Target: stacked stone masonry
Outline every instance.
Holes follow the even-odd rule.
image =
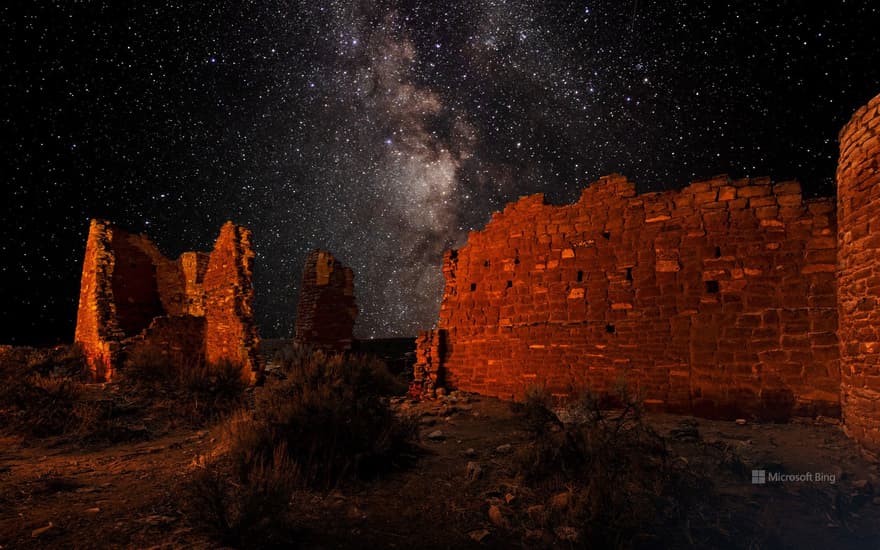
[[[538,195],[524,198],[495,214],[484,230],[470,233],[466,246],[446,253],[443,269],[446,281],[438,328],[444,338],[444,349],[419,352],[439,358],[445,382],[452,387],[507,398],[521,398],[529,388],[540,387],[562,399],[587,391],[612,396],[623,386],[653,408],[723,417],[746,415],[780,419],[793,415],[839,415],[839,355],[837,335],[835,206],[831,198],[804,200],[798,182],[773,183],[767,178],[731,180],[726,175],[692,184],[682,190],[637,195],[634,186],[624,178],[613,174],[589,186],[574,205],[550,206]]]
[[[351,349],[353,338],[353,330],[358,310],[355,302],[354,289],[354,275],[351,269],[342,265],[329,251],[315,249],[307,256],[302,278],[296,315],[294,342],[300,346],[315,348],[333,352],[341,352]]]
[[[222,229],[213,253],[186,252],[177,261],[166,258],[146,236],[130,234],[104,221],[92,220],[88,236],[82,274],[75,340],[82,347],[95,377],[100,380],[110,380],[125,357],[141,346],[156,346],[179,364],[194,364],[204,361],[228,361],[240,366],[245,379],[254,381],[262,368],[257,354],[258,340],[251,310],[253,297],[251,264],[250,231],[228,222]]]
[[[838,266],[839,334],[841,345],[841,381],[842,411],[847,432],[862,444],[864,449],[875,456],[880,455],[880,95],[858,110],[840,133],[840,156],[837,173],[839,234]]]

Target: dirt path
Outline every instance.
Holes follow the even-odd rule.
[[[32,446],[11,440],[0,441],[0,546],[7,548],[120,548],[162,546],[171,547],[198,542],[190,539],[179,509],[179,484],[183,474],[192,467],[193,458],[206,446],[206,431],[171,434],[152,441],[103,449],[82,449],[72,445]]]
[[[420,417],[423,452],[412,467],[381,479],[327,494],[302,494],[295,497],[304,548],[383,548],[556,547],[561,542],[551,529],[526,531],[518,518],[544,498],[515,481],[515,457],[529,442],[521,418],[511,412],[510,405],[490,398],[461,396],[454,400],[416,404],[398,402],[397,409]],[[652,414],[649,422],[668,439],[670,452],[713,476],[719,506],[728,515],[721,529],[756,529],[763,533],[761,548],[880,548],[880,480],[877,468],[861,459],[852,443],[834,423],[745,424]],[[182,485],[194,470],[194,459],[211,448],[211,433],[184,430],[142,443],[94,449],[44,442],[0,441],[0,548],[211,548],[217,545],[194,530],[181,510]],[[824,474],[835,477],[833,484],[827,478],[752,485],[752,468],[787,474]],[[755,541],[735,538],[732,548],[746,548]],[[504,514],[490,519],[488,510],[494,503]],[[712,461],[721,456],[733,457],[722,468]]]

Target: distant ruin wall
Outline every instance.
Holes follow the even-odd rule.
[[[96,380],[111,380],[127,352],[144,345],[154,345],[175,358],[187,358],[181,364],[197,363],[207,357],[209,361],[229,360],[242,365],[244,376],[250,380],[258,369],[256,332],[250,312],[251,279],[249,232],[228,222],[222,230],[214,254],[185,253],[176,262],[164,257],[156,246],[144,235],[133,235],[104,221],[91,220],[83,267],[75,340],[81,346]],[[210,258],[216,258],[214,275],[209,277]],[[229,342],[219,346],[218,341]]]
[[[880,95],[856,112],[840,134],[840,156],[837,173],[839,234],[838,265],[838,288],[840,328],[842,411],[847,432],[870,453],[880,456]]]
[[[357,314],[354,292],[354,275],[351,269],[342,265],[330,252],[315,249],[307,256],[300,287],[296,316],[294,340],[296,344],[338,352],[349,350],[352,344],[354,326]]]
[[[771,419],[793,415],[839,415],[839,355],[837,333],[835,206],[831,199],[804,200],[798,182],[772,183],[768,178],[732,180],[724,176],[692,184],[683,190],[637,195],[633,184],[617,175],[604,177],[584,190],[578,203],[565,206],[545,205],[542,194],[524,198],[494,215],[484,230],[470,233],[466,246],[446,253],[443,269],[446,281],[438,326],[445,349],[433,350],[440,338],[421,338],[419,354],[440,361],[445,382],[451,387],[507,398],[520,398],[531,387],[541,387],[562,398],[585,392],[613,395],[621,384],[656,408],[714,416],[752,415]]]

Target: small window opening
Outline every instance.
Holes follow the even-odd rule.
[[[631,267],[627,267],[625,277],[626,281],[631,282],[633,281],[632,269]]]
[[[490,262],[489,260],[485,260],[484,263],[484,267],[490,267]]]
[[[606,332],[606,333],[613,334],[617,331],[615,325],[611,324],[606,324],[605,328]]]
[[[476,290],[477,286],[477,284],[475,283],[471,283],[470,287],[470,291],[473,292]]]
[[[582,270],[578,270],[577,275],[577,282],[583,282],[584,273]]]
[[[708,280],[710,281],[705,281],[706,292],[714,294],[720,291],[719,281]]]
[[[507,280],[506,283],[506,288],[511,288],[512,286],[512,282],[511,280]]]
[[[603,231],[602,233],[602,237],[607,240],[609,240],[611,235],[611,233],[607,231]]]
[[[716,246],[715,249],[715,253],[714,251],[715,258],[720,258],[721,256],[722,255],[720,246]]]

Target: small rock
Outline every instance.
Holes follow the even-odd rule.
[[[570,492],[563,492],[552,496],[550,502],[551,508],[558,510],[563,510],[569,507],[571,496]]]
[[[445,436],[441,430],[435,430],[428,434],[427,437],[428,439],[436,441],[444,440]]]
[[[509,444],[505,444],[498,446],[495,450],[497,453],[502,454],[506,454],[511,452],[512,448],[513,447]]]
[[[672,429],[670,432],[670,438],[682,441],[696,442],[700,440],[700,436],[697,428],[688,426],[689,427],[683,427]]]
[[[509,504],[516,499],[516,496],[510,493],[506,493],[504,497],[505,503]]]
[[[418,423],[422,426],[428,426],[428,427],[436,425],[437,422],[435,418],[427,417],[425,418],[421,418]]]
[[[491,533],[486,529],[480,529],[478,530],[470,531],[468,534],[471,539],[477,542],[480,542],[487,537]]]
[[[559,526],[554,529],[554,532],[559,539],[564,541],[573,542],[577,542],[580,537],[580,533],[576,528],[569,526]]]
[[[543,530],[539,529],[526,529],[525,534],[525,538],[528,540],[539,540],[543,538],[544,534]]]
[[[498,527],[502,527],[506,526],[506,521],[503,515],[499,506],[495,505],[491,505],[488,512],[489,518],[492,523]]]
[[[745,425],[747,424],[747,420],[742,418],[739,418],[735,420],[735,423],[738,425]]]
[[[471,458],[476,457],[477,454],[475,449],[473,448],[469,448],[463,451],[463,456]]]
[[[50,521],[46,526],[39,528],[33,530],[31,534],[32,538],[36,538],[44,534],[53,528],[54,524]]]
[[[94,507],[85,510],[86,513],[95,514],[93,513],[98,513],[101,511],[100,507]]]
[[[466,475],[468,479],[472,481],[478,479],[482,476],[483,472],[481,465],[477,462],[473,461],[469,461],[466,466]]]

